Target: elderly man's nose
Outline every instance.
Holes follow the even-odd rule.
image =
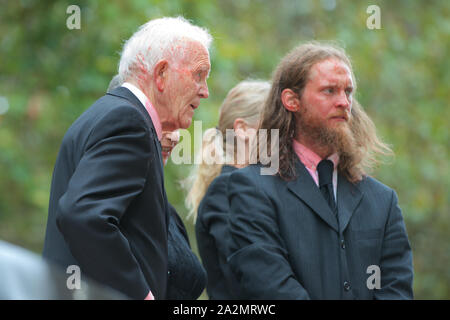
[[[204,98],[205,99],[209,97],[209,92],[208,87],[205,81],[205,84],[201,86],[199,93],[200,98]]]

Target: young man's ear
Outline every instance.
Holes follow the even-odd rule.
[[[296,93],[292,90],[288,88],[287,88],[282,91],[281,96],[281,100],[283,104],[283,105],[288,111],[295,112],[299,111],[300,107],[300,100],[298,94]]]
[[[167,60],[160,60],[155,66],[153,72],[153,78],[155,82],[158,91],[161,92],[164,90],[166,83],[167,78],[168,62]]]

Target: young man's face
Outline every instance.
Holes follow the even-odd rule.
[[[300,104],[302,113],[307,113],[310,120],[320,123],[328,129],[333,129],[343,125],[347,125],[351,115],[351,111],[353,86],[353,80],[349,66],[342,61],[336,58],[331,58],[315,64],[311,69],[309,75],[309,79],[305,87],[300,100]]]
[[[207,83],[207,79],[211,68],[210,63],[209,54],[206,48],[198,42],[189,42],[186,47],[179,50],[186,50],[183,58],[179,61],[170,65],[168,73],[167,91],[165,98],[168,116],[165,120],[166,123],[162,123],[163,127],[169,130],[174,130],[180,128],[186,129],[190,126],[195,109],[200,105],[200,99],[208,98],[209,95]]]

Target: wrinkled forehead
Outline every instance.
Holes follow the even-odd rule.
[[[309,81],[315,81],[313,82],[322,81],[337,81],[335,80],[348,81],[353,82],[352,72],[350,66],[346,63],[340,59],[336,58],[330,58],[314,64],[309,73]]]
[[[175,42],[168,50],[169,50],[168,54],[172,57],[175,63],[182,64],[190,63],[194,61],[201,61],[209,65],[210,63],[209,52],[207,48],[200,42],[189,39],[184,38]]]

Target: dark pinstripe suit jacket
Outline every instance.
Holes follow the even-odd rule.
[[[230,201],[230,230],[231,234],[229,264],[241,287],[241,292],[245,299],[413,299],[412,285],[413,277],[412,254],[396,193],[370,176],[355,185],[347,181],[342,175],[338,176],[337,196],[338,218],[333,214],[312,178],[302,163],[297,160],[298,179],[287,182],[276,176],[260,175],[260,166],[254,165],[232,173],[228,185],[228,194]],[[375,283],[371,266],[379,266],[381,289],[373,289],[371,285]]]

